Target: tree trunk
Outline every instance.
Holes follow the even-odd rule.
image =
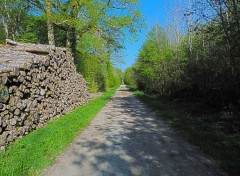
[[[9,37],[8,25],[7,24],[5,21],[4,16],[3,18],[3,23],[5,35],[6,39],[10,38]]]
[[[55,45],[54,35],[54,31],[53,24],[48,20],[47,24],[48,22],[48,37],[49,45]]]
[[[69,33],[70,41],[69,39],[70,43],[70,46],[72,53],[74,57],[74,61],[76,64],[76,57],[75,59],[76,51],[77,51],[76,48],[76,42],[77,44],[76,39],[76,29],[77,28],[74,27],[70,28],[70,35]]]
[[[55,45],[54,32],[54,28],[51,18],[50,20],[52,13],[52,11],[51,0],[45,0],[46,6],[46,14],[47,18],[48,32],[48,37],[49,45]]]
[[[69,39],[70,47],[74,58],[74,62],[76,65],[77,61],[76,53],[77,51],[76,47],[77,43],[76,32],[76,27],[74,26],[70,28],[69,31]],[[72,5],[70,9],[71,9],[70,14],[71,14],[71,18],[77,18],[78,13],[77,12],[77,7],[76,5]]]
[[[9,37],[9,35],[8,24],[6,20],[6,16],[5,16],[2,14],[1,13],[3,26],[4,27],[4,31],[6,39],[10,38]],[[4,1],[0,4],[2,7],[2,9],[1,9],[3,12],[6,11],[6,1]],[[9,14],[7,12],[7,14],[9,18]],[[3,3],[5,4],[2,4]]]
[[[187,21],[188,25],[187,23],[188,27],[188,34],[189,32],[188,37],[188,45],[190,53],[190,57],[192,60],[192,47],[193,47],[192,43],[193,33],[192,18],[191,14],[192,16],[191,12],[192,6],[192,1],[190,0],[188,0],[188,9],[189,13]]]

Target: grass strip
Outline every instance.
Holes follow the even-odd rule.
[[[138,90],[130,89],[135,95],[149,107],[155,111],[166,123],[174,127],[178,131],[186,137],[189,142],[195,145],[200,147],[200,149],[210,156],[223,168],[231,175],[235,176],[239,176],[240,172],[240,141],[239,136],[231,137],[226,136],[222,133],[199,121],[195,119],[190,118],[186,109],[188,107],[184,107],[179,106],[179,107],[172,103],[168,100],[159,97],[149,96]]]
[[[116,88],[113,88],[104,93],[99,97],[76,109],[72,112],[60,118],[50,122],[43,128],[38,129],[32,132],[28,135],[21,139],[9,145],[6,153],[0,152],[0,176],[6,176],[10,175],[19,176],[35,175],[41,172],[41,170],[53,163],[57,156],[59,156],[64,150],[74,139],[82,130],[88,126],[91,121],[96,115],[105,105],[110,99],[116,91]]]

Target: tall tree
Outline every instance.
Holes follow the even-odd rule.
[[[1,1],[0,2],[0,10],[1,14],[0,14],[4,28],[5,34],[5,38],[9,38],[15,40],[21,35],[21,26],[25,21],[27,17],[27,12],[29,8],[29,7],[28,3],[24,0],[3,0]]]
[[[49,45],[55,45],[54,32],[54,28],[53,23],[51,19],[52,13],[52,5],[51,0],[45,0],[46,8],[47,25],[48,27],[48,37]]]
[[[126,34],[128,32],[135,33],[138,22],[139,24],[140,15],[137,10],[137,1],[133,0],[127,1],[107,0],[109,1],[99,1],[95,0],[87,1],[82,0],[74,1],[68,0],[70,1],[64,1],[57,5],[57,7],[65,7],[61,8],[58,14],[56,14],[56,22],[55,24],[60,26],[64,30],[68,33],[68,42],[71,49],[75,55],[77,51],[77,41],[86,33],[100,31],[100,35],[114,47],[116,46],[120,46],[120,42],[116,42],[124,38],[124,33]]]

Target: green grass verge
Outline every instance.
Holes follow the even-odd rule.
[[[85,127],[87,127],[91,121],[110,99],[115,92],[116,88],[110,89],[101,96],[93,100],[61,118],[57,119],[53,121],[49,122],[47,126],[43,128],[35,130],[28,135],[10,145],[5,153],[0,152],[0,175],[3,176],[13,175],[14,176],[20,176],[35,175],[42,172],[40,171],[53,163],[57,156],[59,156],[63,151]]]
[[[222,133],[203,123],[195,119],[190,118],[188,114],[187,107],[178,106],[166,99],[147,95],[140,91],[134,90],[135,89],[130,89],[135,95],[147,105],[159,114],[160,117],[168,124],[169,124],[186,137],[188,141],[200,147],[202,151],[203,151],[213,158],[215,161],[231,175],[236,176],[240,174],[240,140],[239,136],[232,137],[226,136]]]

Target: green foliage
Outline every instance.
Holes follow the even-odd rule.
[[[61,118],[53,121],[49,123],[46,127],[39,129],[31,133],[25,137],[14,143],[9,145],[6,153],[0,152],[0,175],[13,175],[18,176],[35,175],[43,169],[53,163],[59,154],[63,152],[63,151],[85,127],[87,127],[91,121],[95,116],[108,101],[115,92],[116,88],[110,89],[101,96],[93,100]]]
[[[179,37],[180,41],[179,45],[170,45],[170,41],[175,40],[170,36],[166,37],[165,33],[156,26],[150,32],[147,39],[139,52],[137,61],[132,70],[134,76],[131,81],[136,82],[139,89],[152,95],[151,97],[138,92],[137,95],[155,109],[159,110],[159,114],[165,119],[167,123],[171,124],[184,134],[188,139],[214,158],[218,163],[233,175],[239,175],[239,134],[240,90],[240,25],[239,21],[240,15],[240,0],[235,0],[230,1],[200,0],[195,2],[196,8],[186,9],[190,12],[183,15],[186,16],[188,24],[188,30],[184,36]],[[174,102],[179,100],[186,103],[178,109],[174,106]],[[198,107],[192,111],[188,110],[196,102],[202,105],[204,109]],[[158,99],[158,94],[169,100]],[[198,20],[196,16],[192,17],[192,13],[200,15]],[[204,111],[212,111],[206,115]],[[200,110],[200,114],[194,115]],[[196,18],[196,22],[191,20]],[[188,101],[190,105],[186,105]],[[169,99],[174,100],[170,102]]]
[[[114,85],[118,85],[122,84],[123,75],[122,71],[118,68],[114,68],[114,79],[113,83]]]
[[[177,53],[174,47],[168,45],[168,40],[166,35],[162,29],[157,25],[149,32],[148,37],[141,49],[138,56],[137,61],[134,67],[134,71],[135,79],[139,88],[144,90],[147,92],[155,93],[163,95],[175,94],[176,90],[176,86],[181,87],[183,83],[180,77],[183,70],[181,70],[184,63],[183,60],[177,57]]]
[[[121,70],[114,68],[111,62],[97,59],[98,58],[91,57],[91,55],[84,55],[83,57],[78,64],[80,73],[83,75],[88,84],[89,91],[92,92],[104,91],[108,88],[109,88],[121,85]]]
[[[128,85],[134,88],[136,88],[136,82],[135,79],[136,81],[135,77],[134,72],[135,74],[134,69],[135,68],[128,68],[124,73],[124,84]]]
[[[170,45],[173,36],[167,37],[164,31],[157,25],[150,31],[147,39],[139,52],[136,64],[134,66],[134,81],[136,81],[138,88],[147,92],[162,95],[166,95],[175,98],[184,98],[204,101],[209,105],[219,110],[223,109],[231,113],[233,112],[238,113],[240,110],[240,81],[239,77],[240,73],[240,39],[240,24],[238,20],[240,17],[240,8],[235,1],[222,1],[218,3],[215,1],[197,1],[197,9],[193,9],[198,12],[195,14],[201,14],[199,21],[204,19],[208,22],[201,23],[194,29],[189,29],[187,34],[183,37],[178,46]],[[206,18],[210,15],[208,8],[206,14],[202,14],[205,10],[206,4],[217,12],[213,18]]]
[[[87,33],[83,35],[82,40],[78,42],[78,50],[81,55],[79,54],[75,56],[79,59],[77,59],[77,67],[79,71],[84,77],[89,84],[88,84],[90,92],[104,91],[108,88],[110,87],[114,87],[121,84],[121,76],[119,76],[122,72],[118,69],[114,68],[112,63],[110,61],[110,50],[106,53],[105,49],[106,50],[108,45],[106,41],[93,34],[91,34]]]
[[[95,0],[79,0],[73,1],[69,0],[65,1],[61,0],[62,1],[51,0],[50,3],[52,3],[47,5],[45,4],[50,1],[35,0],[32,1],[27,1],[33,8],[39,10],[42,14],[46,15],[49,23],[47,24],[54,24],[55,28],[63,30],[66,36],[65,39],[65,44],[71,49],[74,56],[77,54],[78,45],[77,44],[85,34],[94,34],[103,40],[108,43],[108,47],[112,50],[118,50],[123,47],[122,43],[123,37],[131,39],[135,37],[138,31],[138,27],[142,24],[140,18],[141,20],[141,15],[138,10],[138,1],[113,0],[109,1]],[[51,6],[52,8],[47,10],[46,7],[48,7]],[[80,58],[74,58],[76,62]],[[53,32],[49,30],[48,35]],[[47,12],[52,15],[47,15]]]
[[[29,16],[22,27],[23,33],[19,38],[18,40],[21,42],[28,43],[37,43],[46,44],[48,43],[47,32],[47,25],[46,20],[44,16]]]
[[[1,1],[0,2],[0,12],[1,21],[3,22],[4,30],[4,38],[9,38],[14,40],[19,38],[19,36],[23,34],[23,31],[21,30],[22,24],[23,26],[28,17],[28,13],[27,15],[29,8],[28,3],[24,0],[3,0]]]
[[[31,0],[2,0],[0,3],[1,18],[3,15],[4,23],[6,28],[0,30],[0,43],[5,43],[5,38],[9,38],[23,42],[38,43],[47,44],[49,39],[56,39],[50,42],[57,46],[70,48],[74,58],[74,62],[89,84],[90,92],[103,91],[107,88],[120,84],[121,80],[119,70],[116,70],[111,62],[116,61],[115,54],[124,48],[124,39],[134,40],[142,24],[140,12],[138,10],[138,0],[113,0],[109,1],[97,0],[78,0],[74,1],[70,0]],[[50,31],[50,26],[52,27]]]

